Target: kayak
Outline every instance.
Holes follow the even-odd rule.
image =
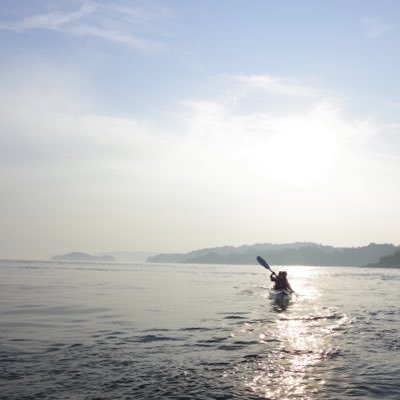
[[[281,290],[277,290],[271,289],[269,295],[270,298],[273,299],[276,304],[282,307],[287,307],[291,301],[292,299],[292,294],[288,291],[283,289]]]
[[[287,308],[291,301],[292,297],[292,291],[291,291],[284,289],[270,289],[269,296],[279,307],[283,309]],[[270,271],[273,275],[277,276],[275,272],[271,270],[270,266],[268,264],[262,257],[258,256],[257,255],[257,260],[259,264]],[[280,276],[281,272],[279,272]]]

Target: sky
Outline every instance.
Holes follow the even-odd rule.
[[[400,2],[396,0],[281,0],[158,0],[95,0],[1,0],[0,5],[0,258],[25,258],[44,259],[71,251],[83,251],[93,254],[111,251],[183,252],[213,246],[309,241],[336,246],[364,246],[371,242],[400,244],[400,79]]]

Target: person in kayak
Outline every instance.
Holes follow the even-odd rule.
[[[290,284],[287,278],[287,272],[285,271],[279,271],[278,275],[276,275],[273,271],[270,276],[270,280],[274,282],[274,290],[286,290],[290,292],[290,293],[294,293],[294,290],[292,289]]]

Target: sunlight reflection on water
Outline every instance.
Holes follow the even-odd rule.
[[[332,337],[340,333],[340,326],[349,322],[349,318],[336,310],[311,305],[318,304],[315,300],[322,295],[317,288],[310,286],[308,280],[316,277],[311,274],[305,275],[300,279],[296,280],[296,291],[302,294],[298,295],[286,311],[273,306],[275,319],[264,324],[258,336],[259,343],[265,344],[265,354],[261,354],[243,365],[238,365],[235,373],[241,377],[244,386],[257,395],[267,399],[315,399],[318,393],[322,392],[325,382],[324,378],[319,379],[316,371],[325,360],[336,356],[339,351],[333,347]]]
[[[299,319],[281,319],[277,320],[273,331],[268,333],[268,336],[276,340],[277,346],[264,359],[259,359],[245,367],[243,379],[246,387],[257,394],[269,399],[280,399],[291,398],[312,399],[311,395],[318,392],[325,381],[315,379],[316,374],[312,370],[324,359],[336,353],[330,342],[333,331],[348,318],[343,316],[335,320],[335,324],[325,325],[328,318],[311,316]],[[260,340],[266,340],[267,334],[260,334]]]

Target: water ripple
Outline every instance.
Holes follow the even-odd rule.
[[[358,398],[369,400],[380,398],[387,400],[400,399],[398,352],[400,348],[398,295],[393,280],[384,278],[375,270],[364,276],[361,270],[349,269],[313,268],[308,276],[305,269],[291,271],[297,289],[301,290],[301,282],[306,281],[304,293],[285,310],[276,310],[266,297],[260,274],[247,272],[249,267],[203,267],[189,271],[186,266],[139,267],[77,266],[63,265],[61,269],[38,263],[33,265],[34,269],[9,268],[2,278],[1,293],[5,300],[1,309],[2,327],[0,334],[0,398],[9,400],[40,399],[48,400],[69,399],[85,400],[144,399],[217,399],[326,400]],[[354,284],[347,293],[342,285],[347,279]],[[372,290],[379,285],[379,296]]]

